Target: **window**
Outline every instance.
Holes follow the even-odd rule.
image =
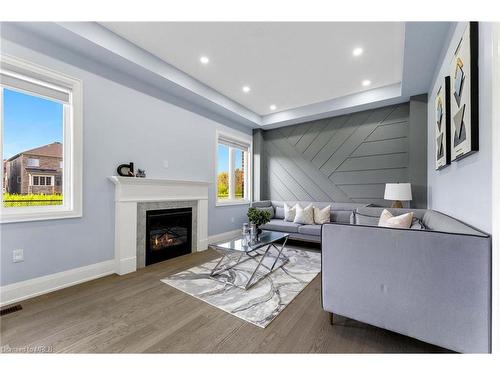
[[[32,176],[32,181],[31,186],[52,186],[52,176],[42,176],[34,175],[36,176]],[[53,200],[57,200],[57,198]]]
[[[0,153],[7,162],[1,172],[7,175],[2,175],[1,218],[1,222],[8,222],[63,218],[81,216],[82,198],[81,188],[82,168],[82,103],[81,81],[52,71],[16,58],[0,56],[0,98],[1,132]]]
[[[29,158],[27,160],[27,166],[30,167],[38,167],[40,166],[40,162],[39,159]],[[8,97],[8,95],[6,94],[3,95],[6,97]],[[8,94],[9,93],[12,92],[7,90]],[[7,98],[6,101],[8,101]],[[8,111],[3,111],[6,112]],[[28,107],[29,109],[29,106]],[[61,127],[62,129],[62,126]]]
[[[250,199],[250,193],[249,189],[250,185],[250,174],[249,161],[250,145],[249,141],[240,140],[221,134],[217,134],[217,179],[216,184],[217,204],[235,204],[248,203]]]

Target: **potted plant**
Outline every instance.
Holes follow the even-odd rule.
[[[258,233],[261,233],[263,231],[258,227],[270,221],[272,215],[271,212],[264,210],[260,210],[256,208],[252,207],[248,208],[247,216],[251,224],[255,224],[258,230]]]

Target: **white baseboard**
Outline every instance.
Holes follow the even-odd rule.
[[[215,243],[221,241],[228,240],[237,236],[241,233],[241,229],[238,229],[234,230],[218,234],[210,236],[209,236],[208,241],[209,245],[211,243]]]
[[[44,294],[88,281],[115,273],[115,264],[114,260],[110,260],[61,272],[27,280],[21,282],[10,284],[0,287],[0,307],[11,304]]]
[[[136,258],[132,257],[126,259],[118,264],[115,263],[115,260],[111,260],[65,271],[53,274],[31,279],[16,283],[10,284],[0,287],[0,306],[5,306],[44,294],[112,274],[116,273],[120,274],[124,274],[135,271],[136,263]],[[239,229],[238,229],[210,236],[203,243],[207,242],[208,244],[226,240],[236,237],[242,231]]]
[[[116,273],[119,275],[123,275],[128,273],[135,272],[137,269],[137,256],[132,256],[134,257],[130,257],[118,260],[117,265]]]

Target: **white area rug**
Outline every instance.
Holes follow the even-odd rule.
[[[218,259],[173,275],[161,280],[165,283],[203,301],[262,328],[266,327],[319,273],[321,268],[321,257],[318,251],[308,251],[291,248],[285,248],[283,253],[290,259],[287,264],[261,280],[248,290],[222,283],[229,280],[240,285],[249,278],[255,267],[255,263],[251,261],[246,262],[220,274],[212,278],[210,274]]]

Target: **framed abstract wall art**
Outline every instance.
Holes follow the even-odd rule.
[[[449,89],[450,105],[451,131],[450,137],[451,143],[451,161],[459,160],[480,149],[479,148],[478,77],[478,22],[470,22],[467,26],[454,51],[451,64],[450,71],[451,80]]]
[[[446,76],[443,80],[436,94],[435,103],[435,130],[436,152],[436,170],[444,168],[451,163],[450,140],[450,77]]]

